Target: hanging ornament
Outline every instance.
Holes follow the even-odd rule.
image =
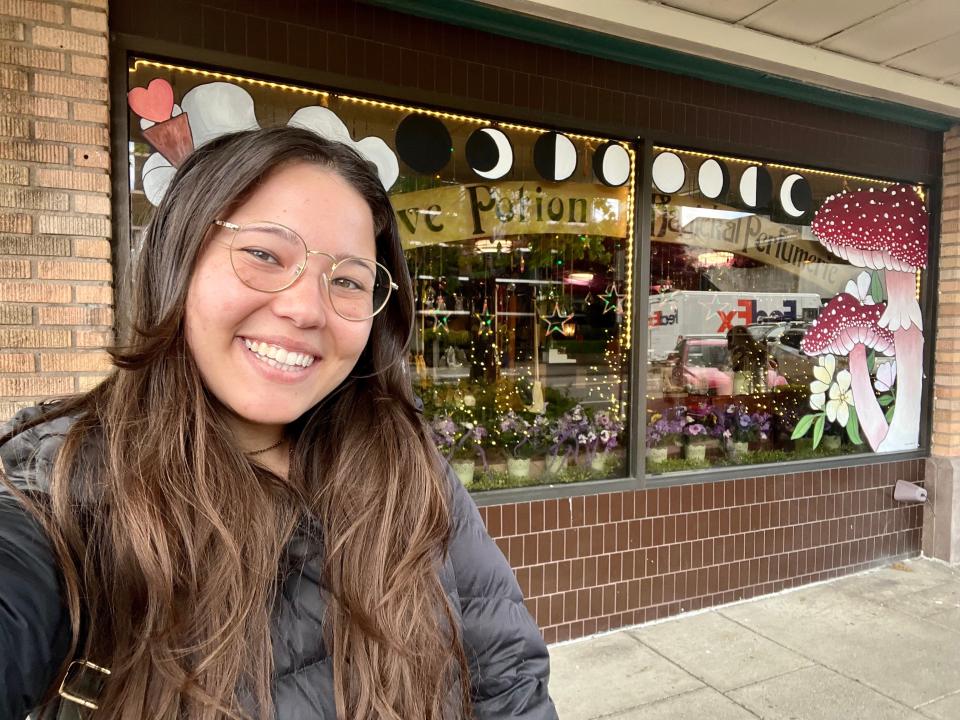
[[[623,298],[619,296],[617,298],[615,310],[616,320],[617,323],[622,323],[624,317]]]
[[[439,334],[449,332],[448,324],[451,314],[446,305],[445,299],[443,295],[437,295],[436,304],[436,308],[431,311],[433,316],[433,329]]]
[[[603,314],[616,311],[620,302],[620,297],[615,284],[608,285],[608,287],[606,292],[600,296],[600,298],[604,304]],[[620,305],[620,312],[622,312],[622,305]]]
[[[489,312],[487,299],[485,299],[481,313],[473,313],[479,322],[478,336],[493,335],[493,315]]]
[[[546,323],[545,336],[549,336],[555,333],[564,334],[564,326],[574,317],[573,312],[565,316],[559,307],[559,303],[555,301],[552,314],[548,316],[541,316],[540,319]]]
[[[589,289],[588,292],[584,299],[584,305],[589,307],[592,303],[594,299],[592,293]]]

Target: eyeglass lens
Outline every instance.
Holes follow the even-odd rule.
[[[279,225],[254,224],[244,226],[236,232],[231,245],[231,261],[238,278],[249,287],[266,292],[276,292],[290,286],[302,271],[307,261],[307,250],[301,238],[290,230]],[[336,313],[347,319],[360,320],[371,317],[381,310],[389,297],[390,287],[389,273],[381,264],[361,258],[349,258],[335,264],[332,271],[327,271],[327,287],[331,305]],[[329,267],[331,260],[321,254],[310,261],[324,263]]]

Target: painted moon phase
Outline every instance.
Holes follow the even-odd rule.
[[[743,204],[750,208],[757,209],[764,209],[769,207],[772,194],[772,181],[768,171],[760,165],[750,165],[742,174],[739,185],[740,196]]]
[[[554,182],[561,182],[571,177],[577,168],[577,153],[574,144],[566,135],[556,132],[549,132],[542,135],[536,140],[533,151],[534,164],[538,172],[544,179]]]
[[[631,167],[629,152],[619,143],[612,140],[602,144],[595,150],[592,163],[594,172],[597,178],[604,184],[611,187],[617,187],[622,185],[629,179]]]
[[[784,211],[792,217],[798,218],[809,212],[812,206],[812,193],[808,183],[801,175],[795,173],[787,176],[780,187],[780,203]]]
[[[654,159],[652,167],[652,179],[657,188],[662,192],[670,194],[677,192],[683,187],[686,177],[686,169],[679,156],[671,152],[662,152]]]
[[[725,165],[714,158],[709,158],[700,165],[698,172],[698,184],[702,195],[710,199],[716,199],[724,196],[729,188],[729,173]]]
[[[452,142],[449,133],[444,125],[439,119],[429,115],[414,113],[407,116],[398,124],[395,135],[395,146],[400,157],[409,167],[420,173],[433,174],[445,167],[449,161],[452,153]]]
[[[472,132],[466,143],[465,150],[467,160],[474,172],[480,177],[493,180],[501,178],[509,172],[513,165],[514,155],[512,146],[507,136],[501,130],[491,127],[484,127]]]

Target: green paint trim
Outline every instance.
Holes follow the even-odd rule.
[[[473,0],[363,0],[369,4],[381,6],[395,11],[501,35],[533,43],[552,46],[592,56],[698,78],[839,110],[934,131],[942,132],[957,124],[958,120],[944,115],[896,103],[849,94],[808,84],[795,80],[617,37],[481,4]]]

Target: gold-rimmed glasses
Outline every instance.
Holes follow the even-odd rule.
[[[231,231],[230,250],[231,265],[239,280],[250,288],[273,294],[291,287],[303,273],[311,255],[321,255],[332,261],[329,270],[322,273],[331,307],[342,318],[353,321],[362,321],[377,315],[385,306],[392,290],[397,288],[388,269],[380,263],[366,258],[350,257],[338,258],[332,254],[317,250],[309,250],[301,236],[291,229],[277,223],[261,221],[240,225],[219,219],[212,223]]]

